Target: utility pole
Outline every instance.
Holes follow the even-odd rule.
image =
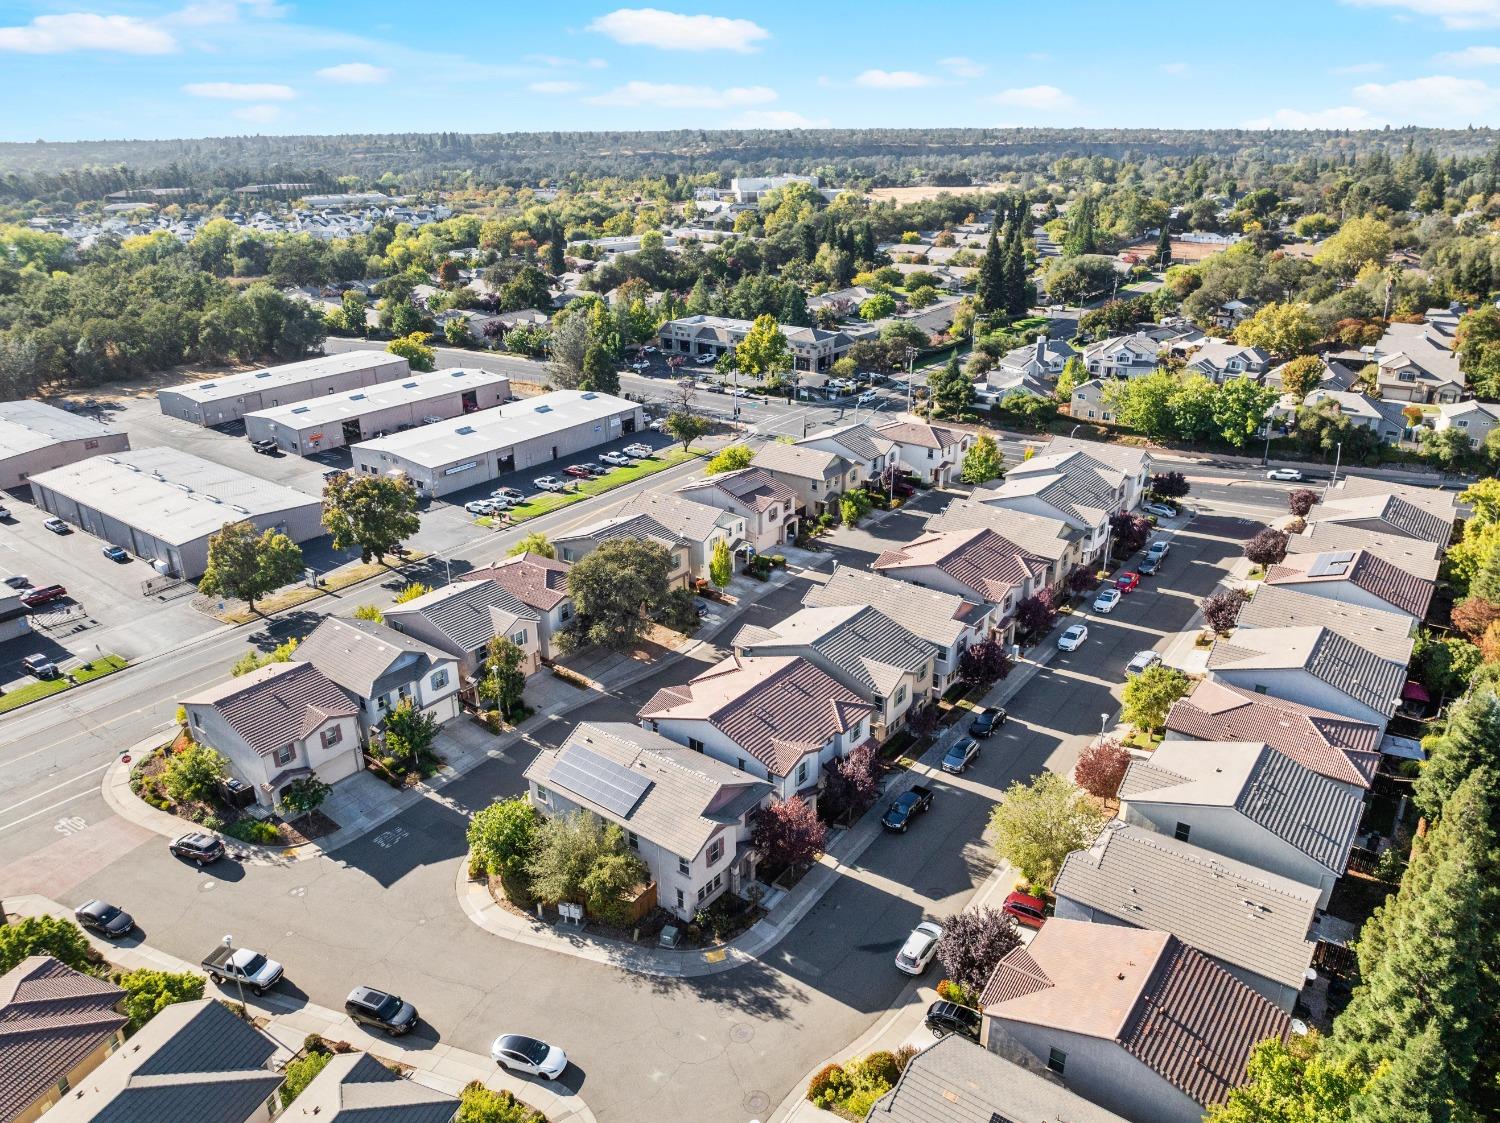
[[[1325,490],[1324,500],[1327,500],[1332,488],[1337,480],[1337,475],[1341,458],[1341,454],[1342,442],[1338,442],[1336,448],[1336,460],[1332,475]]]

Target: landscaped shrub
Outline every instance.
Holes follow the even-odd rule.
[[[262,820],[248,819],[241,819],[225,828],[225,833],[236,839],[249,843],[263,845],[273,845],[281,841],[280,832],[275,825]]]
[[[824,1067],[810,1080],[806,1098],[820,1108],[828,1108],[844,1099],[854,1088],[853,1082],[842,1066],[835,1063]]]

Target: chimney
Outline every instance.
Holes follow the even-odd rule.
[[[1040,364],[1044,364],[1046,355],[1046,346],[1048,339],[1047,335],[1044,333],[1036,337],[1034,355],[1036,361]]]

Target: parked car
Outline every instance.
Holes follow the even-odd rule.
[[[1158,518],[1171,518],[1176,516],[1177,512],[1174,508],[1165,504],[1154,502],[1143,504],[1143,510],[1148,514],[1156,516]]]
[[[500,487],[491,492],[491,498],[499,500],[501,499],[506,500],[513,504],[518,504],[526,501],[526,496],[522,492],[515,488],[509,487]]]
[[[68,595],[65,587],[59,584],[54,584],[33,589],[19,598],[20,603],[28,607],[36,607],[62,599]]]
[[[1152,650],[1143,650],[1137,652],[1127,665],[1125,672],[1127,676],[1133,676],[1162,663],[1162,658],[1160,654]]]
[[[905,834],[913,818],[931,809],[933,797],[932,788],[919,784],[898,796],[891,802],[881,821],[884,829]]]
[[[122,938],[130,934],[135,928],[135,922],[130,914],[109,903],[95,899],[87,902],[75,909],[75,919],[80,926],[108,939]]]
[[[878,396],[874,389],[867,389],[859,394],[857,400],[857,404],[862,405],[866,405],[874,402]]]
[[[4,584],[12,588],[18,589],[27,587],[30,583],[28,578],[23,575],[13,574],[4,578]]]
[[[579,466],[589,472],[594,477],[606,475],[612,470],[597,462],[585,462]]]
[[[553,1080],[561,1076],[568,1066],[568,1058],[562,1049],[534,1038],[521,1035],[507,1034],[496,1038],[492,1045],[491,1058],[505,1068]]]
[[[10,511],[7,507],[0,505],[0,520],[10,521],[13,517]]]
[[[649,421],[647,427],[653,431],[659,432],[665,429],[666,425],[666,419],[661,417],[656,417]]]
[[[1160,571],[1162,563],[1158,558],[1148,557],[1138,563],[1136,572],[1141,577],[1153,576]]]
[[[1046,920],[1045,902],[1039,898],[1014,890],[1007,897],[1002,906],[1003,912],[1014,917],[1019,924],[1034,928],[1040,928]]]
[[[464,508],[467,512],[478,515],[486,515],[493,514],[497,509],[495,502],[492,500],[482,499],[468,502],[464,504]]]
[[[925,971],[936,954],[938,943],[944,933],[942,926],[932,921],[923,921],[917,925],[895,957],[895,964],[899,970],[909,975],[918,976]]]
[[[1088,635],[1088,628],[1082,624],[1073,624],[1059,638],[1057,644],[1059,650],[1068,651],[1073,651],[1082,645]]]
[[[960,774],[966,770],[980,754],[980,746],[977,741],[971,738],[965,738],[955,743],[944,756],[941,762],[942,771],[954,774]]]
[[[546,475],[533,480],[533,485],[544,491],[557,492],[566,490],[568,485],[565,481],[550,475]]]
[[[1159,560],[1164,559],[1170,550],[1170,542],[1165,539],[1160,539],[1151,543],[1147,550],[1147,557]]]
[[[169,850],[177,857],[192,861],[201,866],[217,861],[225,855],[225,846],[220,838],[205,832],[192,832],[174,839],[169,845]]]
[[[322,477],[325,481],[329,481],[347,475],[346,470],[339,468],[333,468],[323,472]]]
[[[610,451],[600,454],[600,460],[605,463],[616,466],[623,467],[633,466],[636,462],[631,457],[621,452]]]
[[[1099,592],[1093,604],[1094,611],[1104,614],[1111,612],[1121,599],[1121,594],[1118,589],[1111,587],[1106,587]]]
[[[202,962],[203,970],[219,984],[234,982],[250,989],[257,995],[262,995],[282,978],[284,970],[281,964],[254,950],[247,948],[233,948],[220,944]]]
[[[1139,584],[1139,574],[1132,571],[1123,571],[1116,577],[1115,587],[1123,593],[1127,593],[1137,588]]]
[[[109,545],[102,548],[102,553],[105,558],[117,563],[125,563],[130,561],[130,556],[127,551],[117,545]]]
[[[381,1029],[391,1036],[399,1036],[408,1032],[417,1024],[418,1015],[414,1006],[397,996],[372,988],[360,986],[355,988],[349,995],[344,1005],[345,1010],[349,1017],[357,1023]]]
[[[52,660],[41,654],[32,654],[25,657],[21,660],[23,668],[29,673],[41,680],[51,680],[59,677],[60,671]]]
[[[995,729],[1004,725],[1008,716],[1007,711],[1002,707],[996,707],[992,709],[978,708],[968,728],[969,736],[977,738],[987,738],[993,733]]]
[[[650,447],[643,444],[635,443],[624,447],[623,453],[627,456],[638,460],[653,457],[653,451]]]
[[[983,1017],[980,1011],[945,1000],[937,1000],[929,1006],[924,1019],[924,1024],[937,1038],[956,1033],[975,1041],[979,1040]]]
[[[278,453],[279,449],[277,442],[271,438],[263,438],[250,441],[251,448],[257,453],[265,455],[274,455]]]
[[[592,478],[593,474],[588,467],[580,464],[574,464],[566,467],[562,470],[564,475],[570,476],[575,478],[584,479]]]
[[[1279,468],[1266,471],[1265,478],[1273,480],[1286,481],[1301,481],[1304,477],[1299,470],[1291,468]]]
[[[58,535],[67,535],[71,533],[71,529],[68,523],[59,518],[54,517],[46,519],[43,524],[44,528]]]
[[[516,505],[514,501],[504,496],[492,496],[485,501],[490,503],[497,512],[507,510]]]

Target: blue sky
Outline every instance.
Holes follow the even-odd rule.
[[[0,0],[0,140],[298,133],[846,126],[942,126],[1373,127],[1408,124],[1451,126],[1500,124],[1500,0],[1255,0],[1212,15],[1205,0],[1054,0],[1045,6],[1009,0],[838,4],[765,0],[755,4],[627,8],[586,2],[332,0],[280,3],[275,0],[64,0],[46,5]]]

